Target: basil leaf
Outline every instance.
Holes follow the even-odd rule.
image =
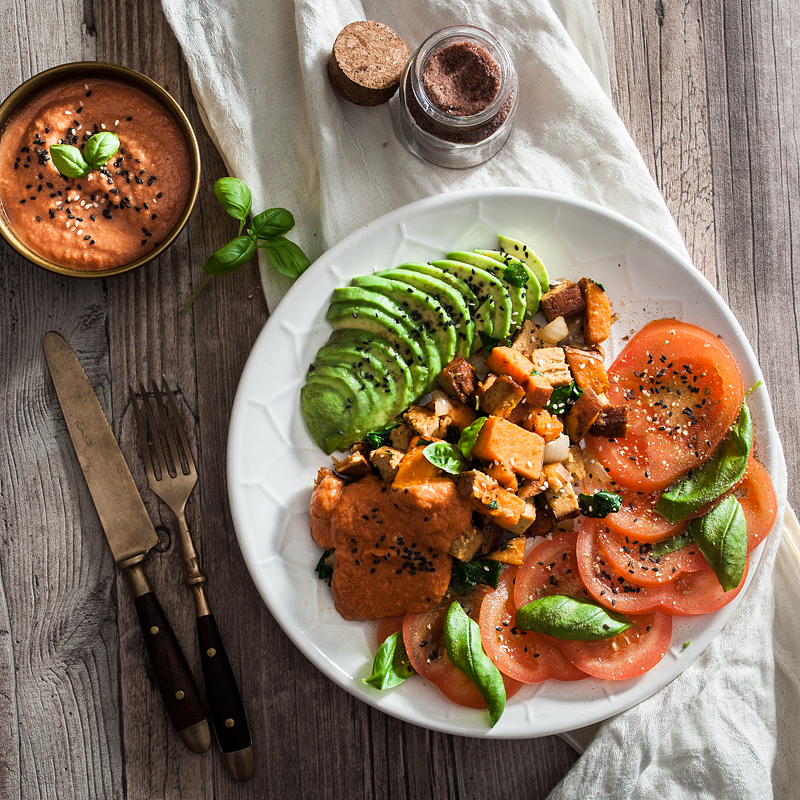
[[[374,687],[379,690],[389,689],[400,684],[415,672],[409,661],[402,637],[396,631],[386,638],[377,651],[373,664],[372,672],[369,678],[363,679],[363,683]]]
[[[448,589],[459,595],[469,594],[480,584],[484,584],[496,589],[498,584],[503,565],[499,562],[490,560],[474,559],[468,562],[464,562],[454,559],[452,565],[451,579]]]
[[[458,441],[457,446],[464,458],[468,461],[471,457],[471,453],[478,437],[479,432],[489,417],[480,417],[462,431]]]
[[[248,237],[241,236],[234,239],[213,254],[203,265],[203,270],[212,275],[223,275],[232,273],[252,258],[256,249],[255,243]]]
[[[323,554],[320,558],[314,570],[321,580],[329,580],[333,575],[333,568],[330,563],[329,560],[333,552],[332,550],[325,550]]]
[[[79,148],[69,145],[52,145],[49,150],[53,164],[61,175],[70,178],[76,178],[84,176],[89,172],[90,168],[86,162]]]
[[[109,131],[101,131],[91,136],[84,146],[83,155],[90,167],[94,169],[100,169],[116,154],[120,146],[120,141],[117,135]]]
[[[682,533],[678,534],[667,540],[654,544],[648,554],[649,560],[656,560],[668,554],[682,549],[694,541],[687,530]]]
[[[434,465],[442,469],[450,474],[459,474],[465,466],[461,453],[454,445],[441,441],[429,444],[423,449],[423,454],[428,461]]]
[[[617,512],[621,509],[622,503],[622,499],[618,494],[602,491],[591,494],[585,494],[581,493],[578,498],[580,511],[585,516],[591,518],[605,518],[608,514]]]
[[[374,431],[369,432],[364,436],[364,440],[369,444],[373,450],[388,444],[390,440],[390,432],[395,428],[399,427],[399,423],[394,422],[388,424],[382,428]]]
[[[261,246],[266,249],[270,260],[276,270],[287,276],[295,278],[302,274],[311,263],[298,245],[283,237],[277,237],[266,242]]]
[[[272,208],[264,211],[254,217],[252,221],[252,225],[248,232],[253,236],[260,239],[271,239],[282,235],[288,232],[294,227],[295,223],[294,217],[288,210],[281,208]]]
[[[715,452],[710,460],[690,472],[674,486],[664,492],[656,505],[655,510],[672,524],[676,524],[709,502],[717,498],[733,487],[742,477],[747,469],[748,457],[753,441],[752,422],[748,406],[743,402],[740,413],[732,429]]]
[[[501,673],[488,657],[482,647],[479,626],[464,611],[457,601],[451,604],[445,617],[444,630],[444,639],[448,657],[455,667],[469,678],[476,686],[487,704],[492,727],[498,722],[504,710],[506,701],[506,693]]]
[[[569,385],[565,386],[556,387],[553,391],[548,402],[545,406],[546,410],[555,415],[559,415],[568,413],[572,406],[583,393],[583,389],[582,391],[573,380]]]
[[[737,587],[741,581],[744,571],[747,555],[747,528],[743,510],[739,502],[734,496],[730,495],[707,514],[690,522],[687,531],[692,537],[703,555],[715,573],[724,591],[728,591]]]
[[[541,633],[560,639],[582,641],[597,641],[615,636],[631,627],[631,622],[621,615],[609,611],[590,601],[565,595],[549,595],[540,598],[520,608],[516,615],[517,624],[524,629]]]
[[[250,213],[252,206],[252,197],[250,189],[240,180],[230,177],[223,177],[215,182],[213,186],[214,193],[225,210],[233,217],[239,220],[245,220]]]
[[[521,261],[515,260],[508,265],[503,274],[503,281],[518,288],[526,286],[529,274],[527,269]]]

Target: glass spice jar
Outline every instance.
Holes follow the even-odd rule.
[[[507,51],[493,35],[477,27],[462,25],[441,29],[427,38],[410,58],[401,79],[399,92],[392,101],[392,113],[395,135],[413,154],[432,163],[449,168],[469,168],[489,160],[504,146],[512,129],[517,103],[517,74]]]

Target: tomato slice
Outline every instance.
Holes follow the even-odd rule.
[[[666,653],[671,640],[672,620],[668,614],[655,612],[646,615],[631,617],[632,626],[622,633],[608,639],[591,642],[583,642],[567,640],[554,640],[568,659],[582,671],[599,678],[615,680],[622,680],[637,677],[651,669],[659,663]]]
[[[392,634],[396,632],[402,632],[405,615],[379,619],[376,631],[377,648]]]
[[[549,643],[549,638],[531,631],[520,630],[516,623],[516,605],[514,601],[514,584],[519,568],[513,566],[502,574],[497,589],[484,598],[480,612],[481,637],[485,651],[498,669],[504,674],[524,683],[539,683],[551,678],[564,681],[583,680],[587,675],[572,664],[558,648]]]
[[[463,673],[454,666],[447,656],[443,630],[445,615],[454,598],[447,598],[431,610],[421,614],[407,614],[403,624],[403,637],[410,661],[417,673],[437,686],[444,695],[457,704],[472,708],[486,708],[486,703],[473,682]],[[468,616],[478,623],[482,601],[491,590],[488,586],[478,586],[473,592],[458,599]],[[524,684],[503,674],[507,697],[513,696]]]
[[[776,520],[778,507],[776,494],[769,474],[764,466],[751,456],[748,463],[748,468],[743,479],[734,489],[734,494],[738,499],[742,507],[747,524],[748,552],[752,551],[771,532]]]
[[[679,550],[659,556],[653,556],[655,545],[648,542],[642,543],[612,532],[607,524],[600,524],[595,528],[599,546],[616,572],[625,577],[626,581],[641,586],[656,586],[674,581],[684,572],[694,572],[708,567],[708,563],[693,541]],[[606,523],[607,518],[601,522]]]
[[[629,412],[628,434],[619,440],[588,436],[586,441],[613,479],[624,488],[647,492],[663,490],[690,469],[707,460],[731,427],[739,412],[743,398],[742,378],[733,356],[719,339],[701,328],[670,319],[648,323],[627,345],[609,370],[610,388],[606,394],[613,405],[627,405]]]
[[[736,588],[725,593],[711,567],[697,572],[684,574],[670,586],[670,591],[664,593],[661,602],[661,609],[666,613],[678,616],[695,616],[714,612],[731,602],[739,593],[744,585],[749,567],[749,561],[746,563],[742,579]]]

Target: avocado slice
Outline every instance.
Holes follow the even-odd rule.
[[[436,277],[402,269],[398,268],[379,271],[376,276],[406,284],[415,288],[424,294],[435,299],[449,316],[455,329],[456,341],[455,354],[464,357],[469,356],[474,336],[474,323],[468,307],[461,293]]]
[[[535,253],[525,244],[517,240],[500,235],[499,240],[500,246],[503,251],[520,259],[531,269],[538,279],[542,293],[549,291],[550,287],[549,276],[546,268],[543,263]]]
[[[476,295],[480,308],[488,298],[492,301],[492,324],[491,335],[498,339],[506,338],[511,328],[511,301],[503,283],[493,274],[482,269],[449,259],[442,259],[431,262],[431,265],[466,282]],[[484,307],[483,317],[479,319],[478,311],[473,314],[476,324],[476,330],[488,309]]]
[[[459,261],[484,270],[492,274],[500,280],[506,291],[511,303],[511,320],[510,329],[514,330],[521,325],[524,319],[526,308],[525,286],[518,286],[505,282],[504,277],[506,267],[493,259],[475,252],[455,251],[448,254],[448,259]]]
[[[538,310],[540,298],[542,291],[537,276],[527,264],[515,256],[500,251],[488,250],[478,250],[474,252],[486,256],[506,265],[506,269],[511,268],[518,271],[525,278],[526,300],[526,318],[532,318]],[[504,278],[508,283],[508,271]]]
[[[451,273],[429,264],[413,262],[406,262],[396,268],[399,269],[420,273],[434,277],[444,282],[462,294],[467,305],[471,312],[475,310],[479,304],[475,293],[465,281]]]
[[[307,376],[307,382],[301,389],[301,407],[311,435],[314,440],[326,454],[345,449],[358,438],[361,423],[368,418],[369,410],[366,396],[352,392],[348,384],[339,379],[321,375],[314,376],[313,372]]]

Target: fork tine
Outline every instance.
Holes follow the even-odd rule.
[[[189,469],[190,474],[196,474],[196,468],[192,453],[185,431],[184,427],[178,414],[178,409],[169,384],[165,375],[161,374],[167,397],[167,399],[184,452]]]
[[[158,410],[161,417],[172,459],[177,474],[185,474],[179,453],[165,405],[162,398],[161,391],[153,378],[150,380],[152,385]]]
[[[151,432],[156,451],[161,473],[161,478],[169,477],[166,460],[151,404],[144,384],[140,381],[139,383],[146,415],[148,420],[148,424]]]
[[[147,436],[133,385],[129,383],[129,391],[133,409],[143,457],[148,478],[154,477],[154,472],[151,454]]]

